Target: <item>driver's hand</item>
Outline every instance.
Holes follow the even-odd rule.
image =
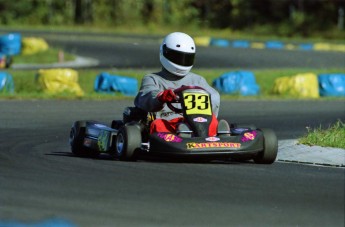
[[[170,102],[177,100],[178,97],[176,95],[172,89],[168,89],[158,93],[157,97],[159,101],[163,103]]]

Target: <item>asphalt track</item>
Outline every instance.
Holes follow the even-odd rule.
[[[122,111],[125,106],[132,105],[131,101],[42,101],[1,100],[0,108],[0,224],[8,219],[23,223],[35,223],[45,220],[55,218],[69,221],[77,226],[344,226],[344,169],[276,162],[272,165],[257,165],[250,162],[246,163],[231,162],[195,163],[143,160],[136,162],[122,162],[103,156],[98,159],[79,158],[71,155],[68,144],[69,129],[74,120],[87,119],[94,119],[106,122],[121,118]],[[280,139],[296,138],[306,132],[306,127],[327,126],[339,119],[345,120],[345,102],[336,100],[320,101],[228,101],[222,103],[220,117],[232,122],[253,124],[274,129]],[[100,44],[96,42],[93,56],[90,50],[75,49],[76,53],[81,55],[89,50],[91,58],[102,54],[96,51]],[[101,52],[108,55],[107,59],[114,59],[118,56],[105,48]],[[118,51],[135,56],[137,44],[133,45],[133,49]],[[272,54],[282,53],[279,59],[294,52],[278,52]],[[118,44],[124,48],[133,44]],[[333,53],[324,53],[334,57]]]
[[[159,57],[159,46],[163,37],[159,36],[136,35],[101,33],[69,32],[47,31],[11,30],[0,28],[0,33],[19,32],[24,36],[43,37],[50,45],[84,57],[94,58],[99,60],[99,65],[95,68],[160,68]],[[197,46],[197,53],[194,68],[229,68],[239,69],[288,68],[344,68],[345,62],[345,52],[313,51],[292,51],[273,49],[230,48]]]
[[[194,68],[219,68],[252,69],[275,68],[325,68],[343,68],[345,63],[345,54],[336,52],[298,51],[275,50],[265,49],[255,49],[208,47],[197,47],[197,53]],[[76,53],[82,56],[94,58],[98,59],[100,63],[96,68],[160,68],[159,57],[159,51],[160,39],[157,38],[153,39],[131,38],[127,41],[120,39],[120,41],[109,39],[101,41],[97,41],[75,37],[71,36],[68,42],[57,37],[51,37],[47,39],[51,44]]]

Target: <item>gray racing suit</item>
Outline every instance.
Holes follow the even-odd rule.
[[[158,93],[167,89],[175,89],[179,88],[183,85],[188,86],[199,86],[203,88],[211,94],[211,99],[213,112],[217,118],[220,104],[220,96],[218,92],[208,84],[206,80],[201,76],[190,72],[183,77],[177,76],[169,72],[163,68],[162,71],[145,75],[142,81],[140,89],[134,101],[135,106],[148,112],[156,112],[156,118],[160,118],[170,120],[174,118],[181,117],[181,115],[176,113],[169,109],[165,103],[161,103],[157,98]]]

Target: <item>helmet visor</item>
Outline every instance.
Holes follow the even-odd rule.
[[[169,48],[164,44],[163,47],[163,56],[167,58],[170,61],[178,65],[185,66],[192,66],[194,62],[195,53],[187,53],[174,50]]]

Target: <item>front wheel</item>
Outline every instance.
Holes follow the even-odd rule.
[[[83,141],[85,136],[85,132],[86,122],[84,121],[76,121],[73,125],[70,132],[69,141],[71,148],[72,153],[76,155],[77,156],[81,156],[85,155],[83,147]]]
[[[277,156],[278,150],[278,141],[276,135],[273,130],[269,129],[259,129],[263,132],[264,142],[264,150],[257,155],[254,159],[254,162],[260,164],[272,164],[275,160]]]
[[[116,137],[116,153],[120,160],[129,161],[135,161],[136,159],[136,151],[140,149],[142,140],[140,128],[136,125],[124,125],[119,131]]]

